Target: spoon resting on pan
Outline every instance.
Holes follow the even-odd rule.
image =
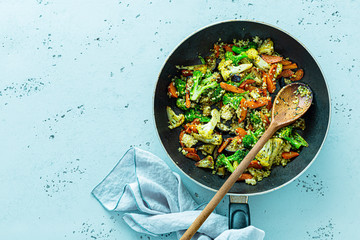
[[[197,231],[216,207],[222,199],[228,192],[240,176],[264,145],[273,135],[277,130],[294,122],[304,114],[310,108],[313,98],[313,94],[310,88],[306,85],[302,83],[292,83],[282,88],[278,93],[275,98],[272,109],[271,123],[260,139],[241,162],[233,173],[228,178],[222,186],[184,234],[180,240],[189,240]]]

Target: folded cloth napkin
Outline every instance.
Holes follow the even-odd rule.
[[[119,211],[126,212],[123,217],[124,221],[135,231],[155,236],[175,231],[179,239],[185,231],[200,213],[201,205],[196,204],[187,190],[182,183],[179,175],[171,171],[169,167],[158,157],[146,151],[136,148],[131,148],[125,154],[109,174],[105,178],[102,182],[95,187],[92,193],[102,206],[109,211]],[[252,240],[263,239],[265,235],[263,231],[252,226],[236,230],[228,230],[228,222],[227,217],[212,213],[192,239],[205,240],[213,239],[220,240],[231,239]]]

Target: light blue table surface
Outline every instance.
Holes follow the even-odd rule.
[[[359,230],[359,192],[360,168],[358,140],[359,132],[359,45],[360,1],[309,0],[295,1],[182,1],[178,0],[160,1],[73,1],[31,0],[25,1],[0,1],[0,239],[175,239],[175,234],[153,237],[133,232],[123,221],[120,214],[108,213],[90,194],[91,190],[112,168],[130,146],[136,146],[158,155],[175,171],[180,173],[185,184],[198,203],[208,201],[213,193],[196,185],[179,171],[167,156],[156,134],[152,112],[153,91],[161,66],[168,55],[179,42],[194,31],[211,23],[229,19],[253,19],[273,24],[289,32],[305,44],[317,59],[325,74],[330,89],[332,105],[331,127],[323,148],[313,165],[299,178],[284,188],[268,194],[250,197],[252,224],[266,232],[266,239],[355,239]],[[227,199],[217,208],[220,213],[227,214]]]

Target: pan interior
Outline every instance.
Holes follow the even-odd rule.
[[[167,87],[170,81],[173,76],[180,75],[175,65],[188,65],[199,64],[198,55],[205,56],[209,55],[214,44],[219,40],[230,43],[235,39],[250,39],[255,36],[259,36],[262,39],[271,38],[274,43],[275,51],[297,63],[300,68],[304,69],[305,74],[301,82],[308,84],[312,89],[314,94],[313,104],[305,115],[306,129],[303,133],[304,138],[308,141],[309,147],[301,149],[301,155],[293,161],[289,162],[286,167],[278,166],[273,168],[269,177],[265,178],[254,186],[239,182],[234,185],[229,193],[251,195],[265,192],[276,189],[294,179],[308,167],[316,156],[322,145],[325,139],[328,128],[330,111],[330,105],[328,89],[323,75],[319,67],[314,59],[308,51],[296,40],[286,33],[274,27],[261,23],[249,21],[228,21],[209,26],[195,33],[183,41],[172,53],[169,57],[161,70],[155,91],[154,102],[154,113],[155,121],[159,136],[164,147],[170,157],[179,168],[192,179],[201,184],[214,190],[218,190],[226,180],[217,175],[213,175],[210,170],[195,167],[193,161],[182,155],[178,150],[180,146],[178,140],[180,128],[172,130],[168,129],[168,121],[166,113],[166,105],[175,109],[175,99],[170,99],[167,95]],[[279,89],[279,82],[277,88]]]

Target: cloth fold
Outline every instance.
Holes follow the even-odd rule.
[[[176,232],[179,239],[185,231],[200,213],[202,205],[198,205],[193,199],[182,183],[179,175],[171,170],[161,159],[149,152],[136,148],[131,148],[124,155],[108,175],[93,189],[92,194],[100,203],[103,207],[109,211],[118,211],[125,212],[123,219],[132,229],[138,232],[149,234],[153,236],[171,232]],[[263,239],[265,235],[263,231],[252,226],[243,229],[233,230],[228,230],[228,218],[213,212],[192,239],[207,240],[211,239],[222,240],[228,239],[235,240],[252,240]]]

